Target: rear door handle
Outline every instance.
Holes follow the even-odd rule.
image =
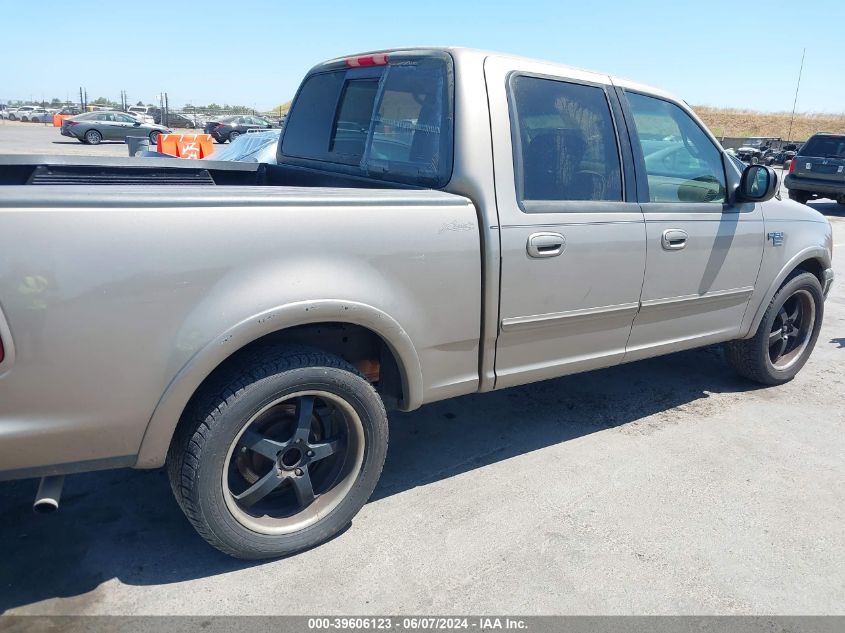
[[[566,243],[564,236],[558,233],[548,232],[539,232],[530,235],[528,238],[526,249],[529,256],[533,258],[546,258],[555,257],[559,255],[564,251]]]
[[[668,229],[663,231],[661,240],[663,249],[666,250],[678,250],[683,249],[686,245],[688,235],[685,231],[678,229]]]

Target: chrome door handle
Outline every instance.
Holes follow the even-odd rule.
[[[564,251],[566,243],[564,236],[558,233],[546,232],[540,232],[529,235],[528,239],[526,249],[529,256],[533,258],[546,258],[555,257],[559,255]]]
[[[688,235],[685,231],[678,229],[668,229],[663,231],[661,240],[663,249],[666,250],[679,250],[685,248]]]

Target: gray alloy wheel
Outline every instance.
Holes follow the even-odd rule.
[[[85,142],[88,144],[95,145],[99,144],[102,140],[102,134],[96,130],[92,129],[87,131],[84,135]]]
[[[159,136],[161,132],[157,130],[152,130],[149,134],[150,143],[153,145],[157,145],[157,141]]]
[[[239,354],[213,375],[194,397],[184,413],[172,441],[167,460],[169,477],[175,498],[198,533],[217,549],[237,558],[260,559],[292,554],[322,543],[345,528],[372,494],[384,463],[388,441],[387,418],[382,401],[371,385],[347,361],[316,349],[291,345],[266,347]]]
[[[234,130],[229,133],[228,138],[229,141],[232,142],[237,139],[240,135],[239,131]]]
[[[223,493],[227,507],[237,521],[249,529],[262,534],[289,534],[310,526],[337,507],[352,486],[363,462],[364,432],[360,417],[346,401],[331,392],[317,390],[288,394],[269,404],[249,421],[230,445],[223,470]]]
[[[788,277],[772,299],[753,337],[729,342],[724,347],[727,359],[740,375],[759,383],[770,385],[782,384],[792,379],[808,360],[818,338],[823,316],[824,298],[819,280],[811,273],[798,269]]]
[[[781,306],[772,322],[768,339],[769,345],[769,358],[774,368],[780,371],[786,370],[796,364],[810,343],[816,320],[816,312],[814,299],[808,290],[802,288],[789,295]]]

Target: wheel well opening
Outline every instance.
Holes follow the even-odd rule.
[[[817,259],[809,259],[802,262],[796,266],[796,270],[802,270],[811,273],[818,279],[820,283],[824,284],[824,278],[823,274],[824,268],[821,262]]]
[[[339,322],[326,322],[297,326],[270,333],[246,345],[233,353],[217,366],[195,391],[194,396],[210,381],[246,356],[253,356],[264,347],[278,347],[286,344],[307,346],[341,357],[355,367],[374,387],[382,399],[387,410],[397,409],[404,398],[403,378],[398,359],[384,339],[374,332],[362,326]]]

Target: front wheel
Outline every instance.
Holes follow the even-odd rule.
[[[374,491],[384,462],[388,440],[387,419],[383,404],[373,388],[353,367],[338,357],[308,348],[270,349],[248,361],[241,361],[209,383],[186,410],[168,454],[168,470],[175,497],[198,533],[220,551],[238,558],[259,559],[291,554],[320,544],[346,527]]]
[[[820,282],[813,274],[799,270],[792,273],[773,297],[753,338],[734,341],[725,344],[725,352],[730,363],[739,374],[753,381],[768,385],[777,385],[790,381],[806,363],[814,347],[820,331],[824,308],[824,298]]]

